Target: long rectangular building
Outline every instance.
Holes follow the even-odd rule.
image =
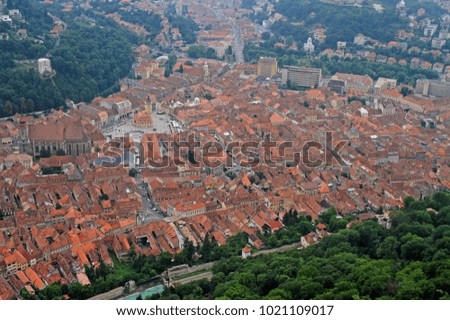
[[[282,71],[282,84],[287,84],[289,80],[289,82],[298,86],[303,87],[310,87],[319,86],[322,80],[322,70],[319,68],[312,68],[292,66],[286,66]]]
[[[450,82],[443,81],[437,80],[422,79],[418,79],[416,83],[415,93],[421,95],[426,96],[430,96],[439,98],[450,97]]]

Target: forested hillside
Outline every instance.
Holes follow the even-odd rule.
[[[52,52],[52,64],[57,72],[55,81],[63,96],[76,101],[88,101],[97,95],[101,94],[115,84],[117,84],[119,79],[127,75],[131,67],[133,60],[131,49],[131,42],[119,30],[110,28],[90,27],[78,24],[75,24],[65,32],[61,40],[60,46]]]
[[[137,37],[130,32],[113,25],[113,21],[97,16],[94,25],[87,24],[78,19],[82,12],[70,12],[61,17],[68,27],[60,35],[59,41],[49,37],[48,32],[54,25],[44,5],[24,0],[10,0],[8,8],[19,8],[23,14],[26,22],[17,22],[17,26],[27,28],[28,37],[24,39],[19,39],[12,27],[6,24],[0,24],[0,31],[9,33],[9,40],[0,42],[0,117],[9,116],[19,112],[23,113],[48,109],[63,106],[65,99],[71,99],[76,102],[83,101],[89,101],[99,95],[106,95],[118,90],[118,80],[127,75],[133,62],[132,49],[133,42],[138,42]],[[55,74],[52,78],[43,78],[36,71],[38,59],[46,56],[50,58]]]
[[[369,6],[357,7],[338,6],[317,1],[309,0],[287,0],[276,3],[276,11],[288,18],[288,22],[294,23],[301,22],[307,27],[319,24],[324,26],[327,30],[327,37],[325,45],[333,47],[336,41],[348,41],[352,42],[355,35],[360,33],[380,41],[386,42],[394,39],[396,32],[401,29],[407,26],[407,20],[402,20],[395,12],[395,8],[391,7],[387,7],[382,13]],[[296,41],[304,42],[305,33],[292,27],[284,28],[285,23],[279,23],[271,29],[276,34],[283,31],[289,33],[284,36],[292,35]]]

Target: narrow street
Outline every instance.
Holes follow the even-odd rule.
[[[164,219],[164,215],[159,208],[154,202],[149,192],[148,193],[148,188],[147,184],[142,181],[142,177],[139,172],[136,177],[136,182],[138,186],[138,191],[141,196],[143,204],[143,212],[137,215],[137,225],[142,225],[154,221],[158,221]]]
[[[239,27],[236,23],[233,23],[233,52],[235,55],[236,60],[236,64],[242,64],[246,61],[244,61],[244,56],[243,52],[244,46],[243,42],[241,38],[241,31]]]
[[[62,25],[63,29],[59,35],[57,36],[55,44],[53,48],[54,49],[55,49],[59,46],[60,42],[61,35],[67,28],[67,24],[59,18],[58,17],[53,15],[50,13],[47,14],[53,19],[53,20],[55,24],[57,24]]]

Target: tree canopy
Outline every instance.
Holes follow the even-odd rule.
[[[53,43],[37,44],[30,40],[15,40],[3,41],[0,47],[0,81],[2,85],[0,89],[0,116],[8,116],[17,112],[24,113],[35,111],[39,111],[62,106],[66,97],[75,101],[89,101],[99,95],[108,95],[117,89],[119,79],[127,75],[131,67],[133,59],[128,33],[121,29],[98,26],[87,26],[83,24],[74,22],[61,36],[59,46],[52,48]],[[35,69],[36,59],[43,57],[48,53],[50,55],[51,63],[56,75],[52,78],[42,78]],[[29,58],[35,61],[28,62]]]

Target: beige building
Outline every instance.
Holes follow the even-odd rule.
[[[31,156],[27,154],[14,153],[9,155],[5,158],[4,163],[5,168],[9,169],[10,168],[15,164],[17,163],[21,163],[25,168],[29,168],[33,165],[33,161]]]
[[[152,118],[149,114],[144,111],[138,113],[134,116],[133,121],[134,126],[135,126],[139,128],[150,128],[152,125]]]
[[[387,90],[391,90],[397,87],[397,80],[395,79],[386,78],[380,77],[376,82],[373,89],[373,94],[381,94],[382,91]]]
[[[143,79],[148,79],[152,76],[157,74],[159,70],[159,62],[155,59],[149,59],[140,63],[135,69],[135,77]]]
[[[206,207],[204,203],[202,202],[194,202],[190,203],[179,203],[175,205],[168,205],[167,208],[167,212],[169,216],[177,218],[185,218],[194,216],[206,213]]]
[[[298,86],[303,87],[310,87],[319,86],[321,82],[322,78],[322,70],[318,68],[311,68],[292,66],[286,66],[286,68],[281,70],[282,76],[282,84],[286,85],[288,81]]]
[[[277,61],[275,58],[265,57],[261,57],[258,62],[257,69],[257,76],[264,77],[265,79],[267,78],[271,78],[278,72],[278,68]]]

